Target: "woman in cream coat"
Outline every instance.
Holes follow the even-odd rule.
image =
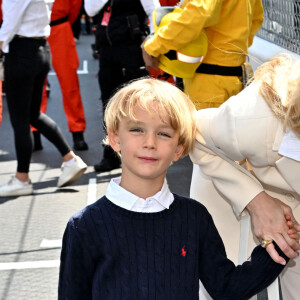
[[[219,108],[204,109],[197,112],[198,125],[196,146],[191,156],[194,166],[191,187],[191,197],[200,201],[208,208],[224,241],[228,257],[237,263],[239,250],[240,228],[240,219],[249,212],[251,218],[252,228],[248,244],[248,250],[253,249],[254,243],[258,243],[264,240],[274,240],[285,253],[291,259],[281,276],[283,299],[288,300],[294,300],[299,299],[300,267],[300,260],[297,252],[300,248],[298,241],[290,238],[287,233],[288,229],[284,215],[290,215],[297,231],[300,231],[300,227],[296,220],[300,221],[300,61],[293,63],[290,58],[282,56],[274,59],[262,65],[255,74],[254,82],[236,96],[232,97]],[[275,261],[282,262],[272,243],[265,249]],[[242,228],[242,239],[247,239],[247,226]],[[246,247],[243,241],[241,248]]]

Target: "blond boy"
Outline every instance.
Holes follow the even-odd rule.
[[[186,155],[193,148],[195,135],[195,109],[188,97],[177,88],[166,82],[147,78],[133,82],[119,90],[109,102],[105,115],[109,145],[122,156],[122,176],[111,180],[105,196],[76,214],[69,221],[64,235],[62,248],[59,287],[59,299],[103,299],[138,300],[142,299],[187,300],[198,299],[199,278],[214,299],[246,299],[255,294],[270,284],[282,270],[284,266],[274,262],[263,247],[254,248],[251,261],[237,267],[227,258],[222,241],[207,210],[199,202],[171,193],[165,181],[166,172],[171,163]]]

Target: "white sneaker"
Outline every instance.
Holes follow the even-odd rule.
[[[30,182],[23,182],[19,180],[14,176],[13,176],[9,182],[1,186],[0,187],[0,197],[15,196],[25,195],[29,195],[33,193],[33,186],[30,180],[28,181]]]
[[[77,157],[76,155],[75,160],[72,164],[67,164],[63,163],[62,166],[62,173],[59,178],[57,187],[62,187],[70,185],[76,181],[86,170],[87,166],[78,155]]]

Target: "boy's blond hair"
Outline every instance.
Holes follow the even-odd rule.
[[[258,82],[260,85],[260,92],[266,102],[274,113],[283,123],[285,128],[288,128],[292,130],[300,137],[300,60],[294,61],[289,55],[283,55],[276,57],[261,65],[255,73],[254,78],[254,82]]]
[[[117,132],[121,119],[127,117],[135,121],[135,108],[138,106],[145,110],[151,114],[157,114],[161,115],[165,110],[169,116],[172,128],[176,130],[179,134],[179,144],[183,145],[185,149],[182,155],[183,156],[187,155],[194,147],[196,124],[195,114],[196,110],[194,105],[187,95],[173,85],[167,82],[151,78],[145,78],[133,81],[121,88],[110,100],[105,111],[105,120],[107,132]],[[161,120],[164,122],[168,120]],[[107,145],[107,138],[105,141]]]

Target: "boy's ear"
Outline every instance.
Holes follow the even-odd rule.
[[[107,132],[108,138],[108,140],[110,145],[115,152],[120,152],[120,144],[119,139],[118,132],[113,132],[109,131]]]
[[[185,149],[184,145],[180,144],[178,145],[173,157],[173,162],[176,162],[182,155]]]

